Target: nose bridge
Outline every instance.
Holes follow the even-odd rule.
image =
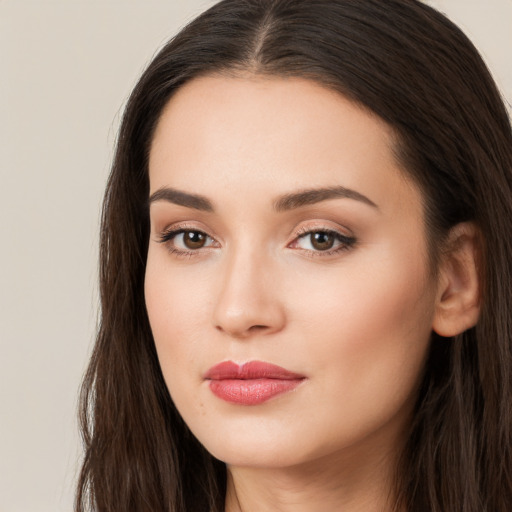
[[[219,280],[219,290],[214,312],[214,323],[216,328],[234,337],[246,337],[255,332],[266,333],[274,332],[281,329],[284,323],[284,312],[279,298],[277,288],[271,284],[276,282],[276,269],[266,251],[251,244],[241,243],[233,247],[226,256]]]

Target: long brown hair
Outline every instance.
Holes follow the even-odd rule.
[[[438,12],[416,0],[223,0],[193,21],[162,49],[143,74],[126,107],[103,206],[100,257],[101,322],[95,347],[82,389],[80,415],[85,446],[85,455],[78,485],[75,511],[122,512],[192,512],[224,510],[225,466],[210,455],[191,434],[174,407],[162,377],[145,309],[144,278],[149,232],[148,209],[148,153],[156,121],[175,90],[193,78],[203,74],[243,72],[309,78],[335,90],[380,116],[395,130],[398,141],[397,159],[423,190],[432,258],[449,228],[462,221],[474,221],[482,235],[481,279],[483,308],[477,326],[450,340],[434,336],[406,448],[396,472],[397,507],[416,512],[510,512],[512,503],[512,137],[509,119],[498,90],[477,51],[459,29]]]

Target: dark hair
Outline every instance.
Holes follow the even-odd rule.
[[[144,276],[149,233],[148,206],[148,153],[156,123],[173,92],[195,77],[213,73],[245,73],[308,78],[335,90],[383,118],[397,135],[397,158],[423,191],[430,244],[434,259],[440,241],[450,228],[462,221],[473,221],[481,232],[482,255],[480,262],[482,309],[477,326],[451,339],[441,339],[434,334],[414,417],[396,477],[397,506],[413,512],[509,512],[512,502],[512,136],[509,118],[493,80],[473,45],[456,26],[435,10],[414,0],[223,0],[194,20],[158,53],[137,84],[126,107],[103,206],[100,257],[101,324],[82,390],[81,419],[86,450],[75,502],[77,511],[223,511],[226,477],[224,464],[214,459],[191,434],[174,407],[161,374],[144,302]]]

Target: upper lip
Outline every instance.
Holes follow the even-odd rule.
[[[241,380],[262,379],[266,378],[270,379],[291,380],[304,379],[304,376],[287,370],[279,366],[273,364],[260,361],[251,361],[240,365],[232,361],[224,361],[210,368],[204,375],[204,379],[211,380],[218,380],[237,379]]]

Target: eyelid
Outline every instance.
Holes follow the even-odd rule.
[[[310,257],[328,257],[350,249],[357,243],[357,239],[349,229],[339,226],[334,227],[330,222],[322,221],[312,221],[312,222],[301,226],[294,231],[293,238],[286,246],[292,249],[297,250],[302,252]],[[313,233],[325,233],[334,235],[340,244],[336,247],[327,250],[309,249],[298,247],[293,247],[293,244],[297,244],[299,239],[304,238]]]
[[[175,238],[179,235],[189,232],[199,233],[210,239],[215,242],[217,241],[205,232],[197,229],[181,228],[176,229],[170,229],[165,231],[160,234],[158,242],[163,243],[169,242]]]
[[[301,223],[298,227],[294,229],[293,235],[294,239],[313,232],[330,232],[339,235],[344,238],[349,239],[355,238],[353,232],[348,228],[337,223],[331,221],[316,219],[314,219],[309,221]]]
[[[205,229],[189,222],[181,222],[169,225],[157,233],[157,242],[165,245],[169,252],[177,257],[191,257],[198,256],[209,250],[217,248],[220,245],[217,239],[213,236]],[[212,243],[202,247],[194,249],[188,249],[176,247],[173,243],[174,238],[188,231],[191,232],[201,233],[212,241]]]
[[[313,232],[330,232],[338,234],[344,237],[349,238],[353,237],[352,232],[344,232],[348,230],[337,227],[334,227],[330,225],[324,224],[319,224],[303,226],[296,230],[295,234],[296,238]]]
[[[162,229],[157,231],[156,235],[159,239],[169,234],[182,232],[187,231],[192,231],[201,233],[217,241],[216,237],[212,236],[207,228],[200,226],[196,223],[193,223],[186,221],[183,222],[178,222],[167,225]]]

